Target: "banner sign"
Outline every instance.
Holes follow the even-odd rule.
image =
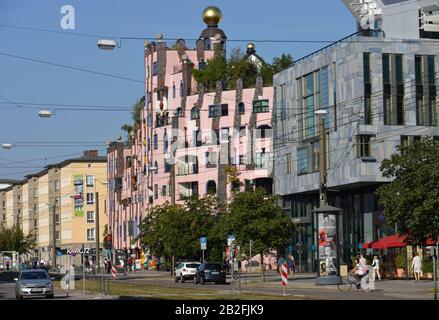
[[[319,260],[320,276],[324,276],[335,275],[337,274],[337,237],[336,220],[337,218],[335,214],[318,214],[318,252]]]

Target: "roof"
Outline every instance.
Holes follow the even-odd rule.
[[[314,210],[313,211],[313,212],[318,213],[338,213],[342,211],[342,209],[327,205],[323,206]]]
[[[16,184],[20,182],[19,180],[7,179],[0,179],[0,184]]]
[[[40,177],[47,173],[49,169],[54,168],[61,168],[66,166],[72,163],[85,163],[89,162],[102,163],[107,163],[107,156],[98,156],[96,157],[84,157],[67,159],[62,161],[58,163],[50,164],[44,167],[44,169],[36,173],[32,173],[25,176],[23,180],[18,180],[0,179],[0,183],[7,180],[13,182],[11,186],[1,190],[10,190],[13,186],[25,183],[31,178],[36,177]]]

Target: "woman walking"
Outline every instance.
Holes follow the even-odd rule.
[[[292,277],[296,271],[295,264],[294,256],[290,255],[288,259],[288,265],[290,276]]]
[[[378,276],[378,279],[381,280],[380,269],[380,262],[378,258],[378,256],[374,256],[374,258],[372,264],[374,275]]]

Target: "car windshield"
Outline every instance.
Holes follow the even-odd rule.
[[[206,270],[208,270],[221,271],[222,270],[222,266],[219,264],[207,264],[205,267]]]
[[[199,264],[187,264],[186,267],[189,268],[198,268]]]
[[[23,280],[44,280],[49,279],[48,275],[46,273],[42,272],[24,272],[26,273],[22,273],[21,278]]]

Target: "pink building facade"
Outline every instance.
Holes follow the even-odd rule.
[[[207,21],[207,27],[201,34],[194,49],[187,49],[184,40],[179,40],[170,48],[160,38],[155,42],[145,43],[144,59],[145,63],[145,106],[141,113],[141,122],[128,143],[112,142],[108,149],[108,174],[109,180],[108,211],[108,224],[115,249],[133,249],[140,244],[133,241],[138,233],[138,225],[154,206],[169,203],[182,203],[186,197],[214,194],[225,203],[231,200],[233,190],[243,191],[252,186],[265,188],[267,192],[272,193],[272,133],[273,87],[264,87],[260,76],[252,88],[243,88],[242,81],[238,80],[234,90],[225,90],[221,81],[211,93],[195,81],[191,70],[204,68],[206,61],[218,55],[225,57],[227,37],[214,21]],[[252,45],[248,55],[256,53]]]

